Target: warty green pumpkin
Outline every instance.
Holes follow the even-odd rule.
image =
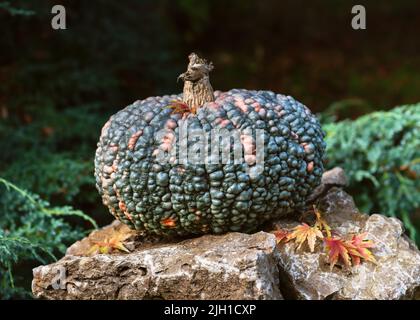
[[[187,71],[178,77],[184,81],[184,90],[182,94],[148,98],[134,103],[113,115],[103,127],[95,155],[95,170],[96,186],[104,203],[115,217],[131,227],[144,232],[165,236],[221,233],[231,231],[252,232],[271,219],[282,217],[295,210],[302,209],[309,194],[319,184],[323,170],[323,159],[325,148],[324,135],[319,122],[306,106],[291,97],[269,91],[259,91],[236,89],[225,92],[213,91],[209,81],[209,72],[213,69],[213,65],[191,53]],[[220,131],[225,133],[234,132],[239,139],[239,143],[230,138],[225,153],[200,149],[201,145],[209,145],[212,133]],[[199,131],[204,133],[205,139],[184,141],[180,136],[182,129],[189,134]],[[201,151],[201,161],[187,161],[186,156],[191,149]],[[256,142],[259,138],[260,148],[256,151]],[[238,151],[242,161],[237,161]],[[181,144],[188,148],[182,149]]]

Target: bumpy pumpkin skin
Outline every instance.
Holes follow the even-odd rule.
[[[161,235],[182,235],[226,232],[231,231],[253,232],[267,220],[281,217],[304,206],[306,198],[319,183],[323,172],[324,134],[318,121],[304,105],[290,97],[268,91],[252,91],[235,89],[224,93],[215,91],[215,100],[200,107],[196,114],[179,114],[168,108],[174,100],[181,100],[182,95],[151,97],[128,106],[111,117],[103,127],[95,158],[95,169],[96,185],[105,204],[116,218],[138,230]],[[172,129],[177,134],[181,118],[188,120],[188,129],[197,128],[207,131],[217,128],[235,129],[244,132],[250,129],[264,129],[264,172],[256,177],[248,174],[250,166],[245,162],[238,164],[203,164],[161,163],[156,158],[156,151],[164,142],[154,136],[156,132],[163,129]]]

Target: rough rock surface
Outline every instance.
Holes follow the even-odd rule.
[[[266,232],[259,232],[254,234],[232,233],[217,236],[208,235],[193,239],[163,242],[153,238],[143,238],[117,221],[69,247],[66,256],[56,263],[35,268],[32,289],[35,297],[51,299],[266,299],[356,299],[414,299],[420,297],[420,252],[404,234],[400,220],[376,214],[370,216],[362,214],[357,210],[352,198],[341,189],[347,182],[341,169],[337,168],[324,174],[322,185],[316,191],[318,195],[311,198],[322,211],[329,225],[341,234],[367,232],[367,237],[377,244],[372,250],[378,265],[366,262],[350,269],[336,267],[331,271],[326,262],[326,255],[322,249],[323,244],[319,241],[314,254],[303,248],[297,250],[292,242],[276,246],[275,236],[268,232],[274,228],[293,228],[298,222],[291,220],[281,220],[268,227]],[[124,245],[131,253],[115,252],[108,254],[92,254],[91,249],[94,244],[103,242],[116,234],[124,234]],[[311,217],[304,215],[300,218],[310,222]]]
[[[339,187],[345,187],[348,185],[348,181],[343,169],[339,167],[337,167],[325,172],[322,176],[320,185],[313,190],[312,194],[308,197],[308,202],[312,202],[322,197],[330,188],[334,186]]]
[[[280,281],[283,295],[287,299],[408,299],[419,298],[420,284],[420,254],[414,243],[404,235],[402,224],[398,219],[376,214],[370,216],[359,213],[351,197],[339,188],[333,186],[320,201],[319,206],[323,209],[324,217],[332,228],[342,235],[367,232],[367,238],[373,241],[377,246],[371,250],[377,261],[377,265],[367,262],[350,269],[335,267],[331,272],[327,260],[327,256],[322,250],[322,243],[313,254],[306,250],[295,250],[294,243],[288,243],[279,246],[278,254]],[[293,228],[298,222],[288,221],[280,221],[275,224],[280,228]]]
[[[275,259],[276,243],[274,236],[263,231],[253,234],[231,233],[221,236],[209,235],[172,244],[159,244],[147,243],[129,254],[98,254],[86,257],[89,239],[85,239],[69,249],[69,253],[77,253],[80,255],[67,255],[55,264],[34,268],[33,292],[36,297],[55,299],[282,299],[278,284],[278,272]],[[52,285],[57,278],[60,267],[64,267],[67,276],[64,289],[55,289]],[[109,233],[109,228],[128,228],[117,222],[105,229],[105,233]]]

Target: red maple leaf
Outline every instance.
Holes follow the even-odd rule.
[[[340,259],[346,267],[350,267],[351,263],[350,256],[348,250],[348,244],[344,240],[339,237],[328,237],[324,239],[327,252],[329,253],[328,260],[330,267],[331,271],[336,264]]]
[[[172,113],[178,113],[182,114],[187,113],[191,113],[191,110],[187,104],[182,101],[178,100],[173,100],[170,105],[167,106],[167,108],[173,109]]]
[[[316,218],[315,226],[317,226],[319,230],[324,231],[326,232],[327,236],[327,237],[331,237],[331,228],[327,223],[321,216],[321,214],[319,210],[317,209],[315,205],[314,204],[313,208]]]
[[[305,223],[302,223],[302,224],[295,227],[292,231],[288,237],[288,241],[289,240],[295,239],[296,244],[298,245],[297,249],[298,249],[302,246],[305,241],[307,241],[311,253],[312,251],[313,253],[315,246],[317,236],[319,238],[323,238],[322,232],[318,229],[317,225],[312,227]]]
[[[366,239],[366,233],[358,235],[354,235],[350,240],[345,240],[339,237],[328,237],[324,239],[326,247],[327,253],[329,254],[328,261],[332,270],[335,265],[339,260],[343,262],[346,267],[350,267],[352,265],[359,265],[362,259],[369,261],[376,264],[377,263],[373,255],[369,249],[370,248],[374,247],[374,243],[371,241]]]
[[[366,239],[367,233],[363,233],[358,235],[353,235],[352,239],[349,241],[352,246],[348,250],[354,265],[359,265],[361,258],[365,260],[376,264],[377,262],[372,253],[369,249],[374,247],[376,245],[370,240]]]
[[[289,240],[288,238],[290,234],[291,233],[287,230],[283,229],[278,229],[280,230],[276,230],[272,233],[274,234],[276,238],[277,244],[281,243],[281,241],[285,240],[287,242]]]

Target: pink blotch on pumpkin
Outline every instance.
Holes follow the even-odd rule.
[[[170,151],[172,148],[172,144],[168,142],[165,142],[160,145],[160,149],[164,151]]]
[[[140,131],[135,132],[130,138],[128,142],[128,148],[129,150],[133,150],[137,141],[142,134],[143,134],[143,130],[138,130]]]
[[[171,132],[168,132],[170,133],[166,133],[163,137],[162,140],[163,144],[167,144],[167,143],[171,144],[175,138],[175,134]]]
[[[111,122],[109,119],[104,125],[101,130],[101,135],[102,135],[106,134],[107,130],[110,126]]]
[[[301,145],[304,149],[305,153],[309,153],[310,152],[310,148],[309,144],[305,142],[306,143],[302,143]]]
[[[220,124],[221,127],[225,127],[231,122],[229,120],[225,119],[221,121]]]
[[[244,156],[245,160],[245,162],[249,165],[251,165],[255,164],[256,160],[256,156],[251,154],[248,154]]]
[[[183,174],[185,173],[186,169],[183,167],[178,167],[177,170],[178,173]]]
[[[119,202],[119,207],[120,209],[127,218],[131,221],[132,221],[132,217],[130,213],[127,210],[125,203],[122,201]]]
[[[313,171],[314,167],[314,163],[312,162],[313,161],[309,162],[307,166],[307,170],[309,173]]]
[[[165,125],[167,129],[175,129],[177,125],[176,121],[172,120],[174,119],[171,119],[167,120],[167,121]]]
[[[114,144],[116,143],[111,143],[109,146],[109,150],[111,150],[113,152],[117,152],[118,150],[118,145]]]
[[[254,142],[252,136],[246,135],[241,135],[240,138],[242,144],[244,149],[244,153],[249,155],[253,153],[255,149]]]
[[[112,179],[106,179],[106,178],[102,176],[101,179],[102,188],[108,188],[109,185],[112,181]]]
[[[247,106],[243,100],[236,100],[235,104],[242,112],[246,113],[248,111]]]
[[[110,174],[113,172],[114,172],[113,167],[111,166],[106,165],[103,167],[103,171],[104,173],[109,175]]]
[[[208,102],[206,105],[207,107],[215,109],[219,109],[220,107],[220,105],[218,103],[214,102]]]
[[[258,112],[259,112],[261,108],[261,105],[257,102],[253,103],[252,105],[257,113]]]

